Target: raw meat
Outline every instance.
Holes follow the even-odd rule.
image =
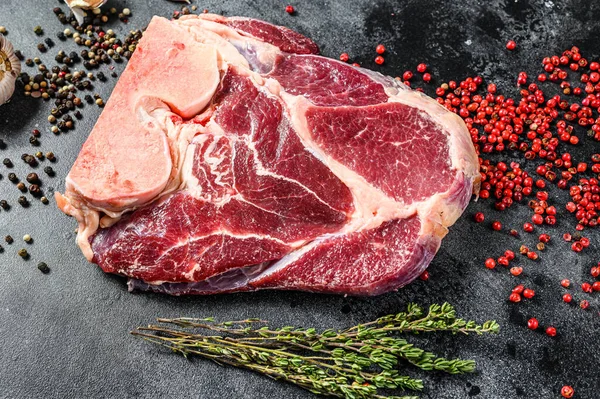
[[[129,288],[176,294],[203,294],[264,289],[288,289],[372,296],[401,287],[422,273],[434,256],[448,230],[464,210],[479,183],[478,159],[463,121],[430,98],[380,74],[320,56],[314,42],[296,32],[253,19],[202,15],[172,21],[154,17],[68,176],[65,195],[56,195],[60,208],[79,222],[78,243],[86,257],[107,272],[129,277]]]

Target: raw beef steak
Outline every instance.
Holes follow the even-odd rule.
[[[60,208],[79,222],[78,243],[86,257],[107,272],[129,277],[130,288],[178,294],[203,294],[254,290],[266,288],[363,295],[375,295],[401,287],[416,278],[430,263],[448,229],[460,216],[479,184],[478,160],[464,122],[431,99],[383,75],[320,56],[314,42],[296,32],[253,19],[202,15],[172,21],[154,17],[68,176],[65,195],[56,195]]]

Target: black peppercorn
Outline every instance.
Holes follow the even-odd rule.
[[[36,166],[38,163],[34,156],[30,155],[27,155],[27,157],[25,157],[25,162],[31,166]]]
[[[15,241],[14,240],[11,235],[6,235],[5,237],[5,241],[7,244],[11,244]]]
[[[41,194],[41,190],[39,186],[40,185],[35,184],[31,184],[29,188],[29,192],[34,196],[38,196]]]
[[[9,173],[8,176],[9,181],[14,182],[12,183],[17,183],[19,179],[18,178],[15,173]]]
[[[18,199],[18,203],[23,207],[25,207],[29,206],[29,203],[26,197],[22,196],[21,195]]]
[[[7,146],[5,142],[1,139],[0,140],[0,149],[5,149]]]
[[[31,136],[29,139],[30,144],[34,146],[38,146],[40,144],[38,139],[34,136]]]
[[[48,274],[50,271],[50,269],[46,263],[42,262],[40,262],[37,266],[38,269],[44,274]]]
[[[12,162],[9,158],[5,158],[3,161],[4,166],[5,166],[9,168],[13,167],[13,163]]]
[[[5,210],[11,209],[10,208],[10,206],[6,200],[0,200],[0,207]]]
[[[26,179],[29,183],[34,184],[39,183],[39,176],[35,173],[29,173],[26,178]]]

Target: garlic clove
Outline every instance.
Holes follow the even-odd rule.
[[[16,80],[20,74],[21,66],[19,59],[15,56],[13,45],[2,35],[0,35],[0,105],[6,103],[10,98],[14,92]]]
[[[82,24],[85,14],[84,10],[90,10],[98,8],[102,6],[108,0],[64,0],[72,11],[75,17],[79,24]]]

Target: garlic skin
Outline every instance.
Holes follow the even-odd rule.
[[[77,21],[80,25],[83,23],[84,17],[84,10],[90,10],[98,8],[102,6],[108,0],[64,0],[72,11]]]
[[[13,45],[2,35],[0,35],[0,106],[8,101],[14,92],[16,80],[20,73],[21,69],[21,65],[19,60],[14,53]]]

